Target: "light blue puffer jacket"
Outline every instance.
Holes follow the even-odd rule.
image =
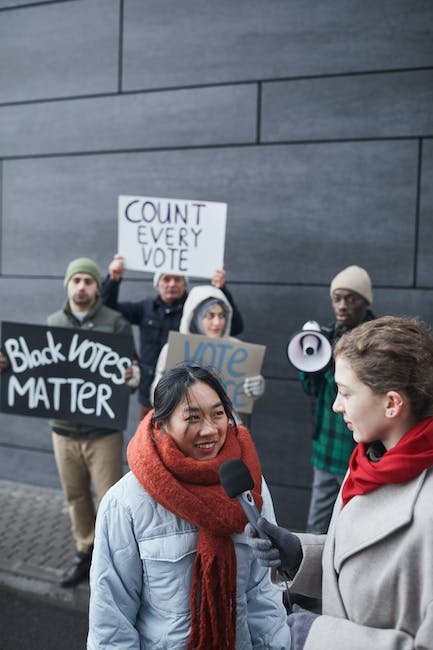
[[[106,493],[100,505],[97,518],[95,544],[90,580],[91,590],[89,622],[88,650],[183,650],[187,647],[190,625],[190,589],[198,536],[197,528],[166,510],[150,497],[130,471]],[[237,559],[237,617],[236,650],[262,649],[285,650],[290,649],[290,637],[280,593],[271,585],[268,570],[257,564],[243,534],[233,534]],[[275,521],[272,503],[268,488],[263,480],[263,514],[269,521]]]

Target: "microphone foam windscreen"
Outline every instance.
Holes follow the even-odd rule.
[[[232,459],[222,464],[219,470],[220,481],[227,495],[232,498],[237,496],[246,491],[251,490],[254,486],[254,482],[249,470],[243,461],[239,459]]]

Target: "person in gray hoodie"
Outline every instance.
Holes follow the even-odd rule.
[[[226,296],[221,290],[211,285],[200,285],[191,289],[185,302],[179,329],[180,334],[197,334],[215,338],[224,337],[236,341],[235,337],[230,336],[233,312],[233,308]],[[260,374],[245,378],[243,389],[247,396],[256,399],[263,395],[265,388],[264,377]],[[165,344],[160,353],[156,367],[154,380],[151,387],[151,396],[152,402],[156,386],[167,369],[167,360],[168,344]]]

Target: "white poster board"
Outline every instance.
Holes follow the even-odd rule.
[[[193,200],[121,195],[118,199],[118,251],[125,259],[126,267],[134,270],[185,275],[196,277],[211,278],[216,270],[223,267],[225,239],[227,204]]]
[[[252,413],[254,400],[246,396],[243,390],[244,381],[246,377],[260,374],[263,362],[266,346],[248,343],[233,338],[211,338],[204,336],[192,334],[181,334],[177,332],[171,331],[168,338],[168,348],[166,366],[167,370],[173,368],[180,363],[185,362],[214,370],[222,380],[235,410],[244,413]]]

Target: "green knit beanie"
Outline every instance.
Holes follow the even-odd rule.
[[[92,275],[95,279],[100,290],[102,284],[102,280],[101,273],[99,268],[95,262],[88,258],[77,258],[69,263],[66,272],[64,280],[64,286],[66,287],[68,283],[72,276],[78,273],[83,273]]]

